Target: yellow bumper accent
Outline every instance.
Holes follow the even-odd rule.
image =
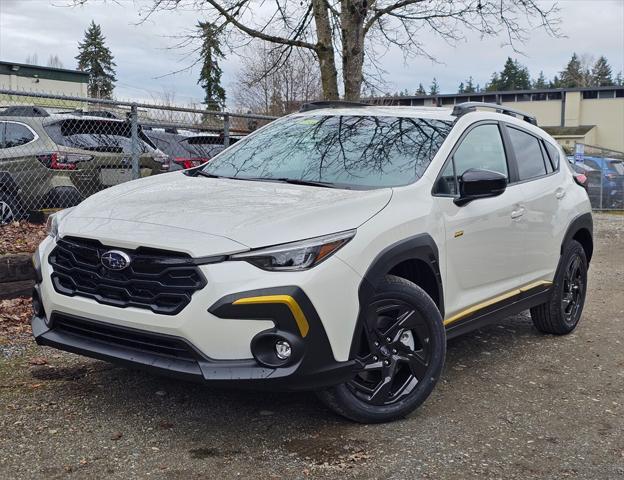
[[[309,324],[300,306],[292,296],[288,295],[269,295],[267,296],[263,296],[243,298],[234,301],[233,304],[237,305],[268,304],[284,304],[289,308],[296,322],[302,337],[306,337],[309,330]]]
[[[468,308],[451,317],[450,317],[442,322],[445,326],[463,318],[482,309],[512,297],[531,290],[531,289],[542,286],[548,286],[553,283],[549,281],[538,281],[513,290]]]

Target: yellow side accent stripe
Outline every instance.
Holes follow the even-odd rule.
[[[513,290],[468,308],[447,319],[443,323],[445,326],[463,318],[482,309],[507,299],[541,286],[548,286],[553,283],[549,281],[538,281]]]
[[[272,304],[283,304],[288,306],[296,322],[302,337],[306,337],[309,331],[309,324],[301,308],[295,299],[289,295],[268,295],[266,296],[250,297],[238,299],[233,302],[234,305]]]

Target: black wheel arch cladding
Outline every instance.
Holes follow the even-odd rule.
[[[579,242],[583,248],[585,252],[588,265],[590,263],[593,252],[593,219],[591,213],[587,212],[576,217],[572,221],[565,232],[560,251],[560,255],[563,255],[565,248],[569,243],[573,239]]]
[[[374,294],[380,281],[395,267],[403,262],[411,260],[417,260],[426,264],[434,275],[437,291],[438,308],[442,317],[444,316],[444,300],[442,281],[439,265],[439,253],[437,245],[430,235],[423,233],[399,241],[389,246],[379,253],[367,270],[358,289],[359,311],[352,339],[349,358],[353,358],[357,350],[358,341],[364,321],[365,311],[368,301]]]

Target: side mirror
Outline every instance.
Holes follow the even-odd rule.
[[[459,179],[459,186],[460,196],[453,201],[458,206],[464,205],[475,199],[498,196],[504,192],[507,186],[507,177],[501,173],[489,170],[481,169],[470,169],[465,171]]]

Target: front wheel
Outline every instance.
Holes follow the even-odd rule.
[[[439,310],[431,298],[418,286],[403,278],[387,275],[381,282],[374,295],[365,307],[364,324],[356,355],[360,370],[349,382],[317,392],[321,401],[337,413],[354,421],[365,423],[382,423],[404,417],[423,403],[432,391],[441,373],[445,358],[446,344],[445,331]]]

